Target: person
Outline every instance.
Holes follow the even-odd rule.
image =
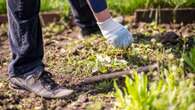
[[[11,63],[8,68],[9,75],[10,87],[17,90],[24,90],[35,93],[36,95],[47,98],[62,98],[71,95],[74,91],[63,87],[58,85],[52,78],[51,73],[44,70],[44,65],[42,61],[43,55],[44,55],[43,50],[43,45],[41,25],[39,20],[40,0],[7,0],[7,7],[9,27],[8,28],[8,34],[12,55]],[[107,39],[108,43],[112,45],[117,48],[126,48],[133,42],[133,38],[130,32],[125,28],[121,24],[114,22],[107,8],[106,0],[69,0],[75,20],[76,24],[81,28],[81,33],[84,35],[88,35],[97,31],[100,30],[105,38]]]

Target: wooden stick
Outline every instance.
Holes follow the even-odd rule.
[[[105,80],[111,79],[124,76],[125,75],[131,75],[132,73],[132,71],[128,70],[124,70],[126,71],[116,72],[111,73],[100,75],[99,75],[87,78],[80,82],[80,84],[88,84],[100,81]],[[149,72],[149,71],[158,69],[159,66],[156,62],[155,64],[142,67],[138,68],[137,71],[138,73],[145,72]]]

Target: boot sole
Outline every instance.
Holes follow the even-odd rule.
[[[17,85],[10,83],[9,84],[9,88],[17,92],[18,93],[22,93],[29,92],[34,93],[34,92],[28,90]],[[72,92],[71,94],[66,96],[60,97],[46,97],[38,95],[36,96],[42,97],[46,99],[61,99],[69,97],[72,93],[73,94]],[[37,93],[35,93],[35,94],[36,94]]]
[[[24,88],[21,87],[13,84],[11,83],[9,83],[9,88],[15,91],[20,93],[29,92],[29,91]]]

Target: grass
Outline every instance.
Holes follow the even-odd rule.
[[[123,60],[117,59],[115,55],[118,53],[119,54],[124,51],[118,49],[114,49],[110,46],[107,46],[106,42],[100,42],[104,40],[105,39],[98,39],[96,45],[95,43],[91,41],[95,41],[96,37],[94,37],[84,41],[77,41],[72,43],[65,47],[66,55],[63,59],[65,60],[60,60],[60,63],[56,64],[58,65],[62,65],[63,68],[59,68],[60,71],[61,69],[61,73],[68,73],[78,75],[91,76],[92,74],[90,73],[102,73],[100,74],[106,73],[112,71],[120,70],[126,67],[127,66],[127,62]],[[50,67],[54,68],[56,67],[53,61],[51,60],[49,60]],[[73,67],[77,67],[78,68],[73,68]]]

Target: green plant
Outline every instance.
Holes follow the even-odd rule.
[[[118,110],[171,110],[194,110],[195,108],[195,89],[193,83],[193,79],[186,79],[182,77],[179,77],[177,71],[165,70],[162,72],[163,78],[162,76],[159,80],[153,81],[149,81],[148,76],[144,74],[137,74],[135,71],[133,75],[133,80],[128,77],[126,77],[125,81],[126,87],[121,90],[116,83],[115,81],[114,86],[116,90],[115,94],[116,100],[116,105],[115,109]]]
[[[195,47],[191,49],[190,52],[185,53],[184,56],[184,60],[189,67],[190,67],[193,72],[195,72]]]
[[[104,90],[105,91],[110,89],[111,87],[112,89],[112,81],[104,81],[99,83],[98,82],[95,86],[95,89],[100,90]]]
[[[119,70],[127,67],[127,64],[128,62],[124,60],[120,60],[115,58],[112,58],[106,55],[102,54],[97,54],[95,59],[95,63],[94,67],[100,71],[102,73],[106,73],[112,68],[114,70]]]
[[[147,87],[148,85],[148,81],[147,76],[142,74],[140,75],[138,75],[135,71],[134,74],[134,80],[133,80],[128,77],[127,76],[125,80],[126,88],[123,88],[124,94],[122,92],[118,87],[115,81],[114,86],[116,90],[116,94],[115,95],[118,102],[117,101],[117,105],[120,109],[129,110],[147,110],[149,109],[149,105],[152,100],[153,97],[150,97],[149,94],[150,94]]]

